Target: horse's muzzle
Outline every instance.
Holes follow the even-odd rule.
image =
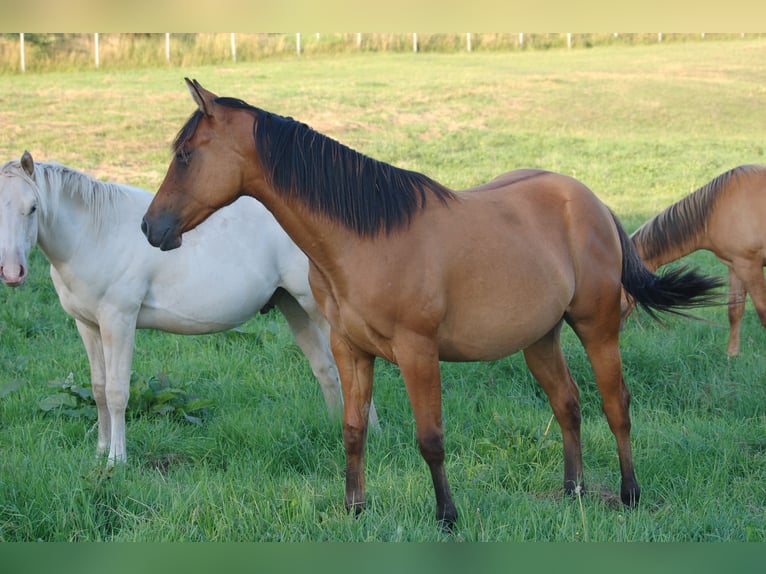
[[[14,267],[12,266],[0,265],[0,280],[6,285],[12,287],[17,287],[21,285],[25,282],[27,274],[26,265],[20,264]]]
[[[155,218],[150,218],[145,215],[141,224],[141,229],[148,241],[151,245],[158,248],[163,251],[173,250],[181,246],[182,242],[181,234],[178,233],[178,219],[173,215],[167,213]]]

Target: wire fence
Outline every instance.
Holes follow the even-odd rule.
[[[16,33],[0,34],[0,73],[111,67],[140,67],[170,65],[183,66],[242,62],[274,57],[291,57],[314,54],[382,51],[397,52],[452,52],[574,49],[616,44],[639,44],[756,38],[764,34],[721,34],[615,33],[611,34],[539,33],[504,33],[423,34],[415,33],[320,33],[239,34],[231,33],[158,34],[94,33],[90,34]]]

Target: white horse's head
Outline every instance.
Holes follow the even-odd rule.
[[[35,183],[32,178],[34,173],[34,161],[29,152],[25,151],[20,161],[9,162],[0,169],[0,280],[7,285],[14,287],[21,285],[26,279],[28,268],[27,258],[32,248],[37,243],[38,225],[38,196]]]

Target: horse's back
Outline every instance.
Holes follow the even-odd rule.
[[[445,301],[439,329],[440,355],[444,360],[482,360],[498,358],[527,347],[553,328],[570,311],[585,315],[584,300],[589,293],[609,291],[619,314],[621,249],[614,221],[605,205],[582,183],[570,177],[540,170],[520,170],[502,175],[487,184],[460,193],[452,204],[434,209],[433,215],[414,225],[419,245],[410,247],[409,257],[417,253],[424,262],[421,267],[439,278],[434,278],[419,270],[415,284],[420,293],[410,292],[410,298],[421,297],[431,289],[430,299]]]
[[[572,177],[559,173],[538,169],[520,169],[505,173],[485,184],[466,190],[459,195],[462,199],[482,205],[500,215],[512,214],[514,219],[518,219],[529,225],[536,224],[545,228],[549,234],[555,235],[557,231],[564,232],[571,239],[571,235],[602,233],[606,236],[617,238],[613,219],[607,207],[584,183]]]

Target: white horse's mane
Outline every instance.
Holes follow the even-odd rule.
[[[91,215],[96,226],[101,227],[111,222],[120,215],[118,207],[120,200],[128,197],[131,187],[121,184],[100,181],[91,176],[70,167],[54,162],[34,162],[34,177],[30,178],[22,167],[20,160],[11,160],[0,168],[0,173],[7,173],[12,170],[15,174],[33,181],[38,192],[38,198],[41,218],[54,217],[60,194],[65,193],[71,197],[80,200]]]

